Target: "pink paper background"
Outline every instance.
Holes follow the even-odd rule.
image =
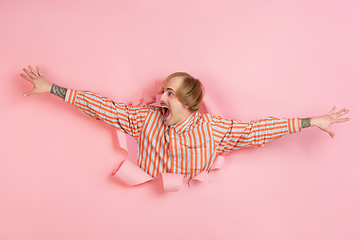
[[[360,1],[244,1],[211,1],[207,0],[169,1],[113,1],[109,0],[35,1],[2,0],[0,4],[0,81],[1,141],[0,150],[0,240],[18,239],[51,240],[64,239],[234,239],[277,240],[360,239],[360,178],[359,127]],[[190,187],[183,186],[179,192],[161,193],[150,182],[133,188],[124,186],[111,178],[112,169],[118,167],[120,151],[115,130],[103,123],[92,120],[68,104],[49,94],[23,98],[22,94],[32,86],[18,75],[29,64],[39,66],[46,77],[59,85],[80,90],[92,90],[117,101],[127,101],[142,90],[175,71],[186,71],[201,79],[206,87],[206,94],[214,100],[224,117],[248,120],[270,116],[285,117],[305,117],[327,113],[334,106],[350,108],[351,121],[341,125],[334,125],[335,139],[314,128],[271,142],[263,148],[250,148],[228,154],[223,169],[211,172],[212,180],[211,184],[197,183]]]

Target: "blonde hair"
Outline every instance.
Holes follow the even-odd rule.
[[[198,111],[201,106],[203,100],[204,94],[204,88],[201,82],[200,81],[189,74],[185,72],[175,72],[167,77],[163,83],[163,87],[171,78],[176,77],[182,77],[182,82],[179,88],[176,92],[175,94],[179,101],[191,111],[193,112]]]

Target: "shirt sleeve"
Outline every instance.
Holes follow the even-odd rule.
[[[114,127],[118,130],[126,133],[136,138],[138,137],[141,131],[142,126],[147,115],[149,111],[148,106],[129,106],[122,103],[117,103],[112,101],[105,97],[103,97],[98,94],[88,91],[79,91],[68,89],[65,97],[64,101],[73,105],[81,111],[87,115],[97,120],[101,120]]]
[[[220,117],[213,117],[212,122],[212,128],[214,137],[217,144],[217,150],[219,153],[223,152],[227,152],[241,148],[252,146],[260,147],[274,139],[277,139],[292,133],[300,132],[299,118],[286,119],[282,119],[271,117],[259,120],[243,122],[242,121],[225,119]]]

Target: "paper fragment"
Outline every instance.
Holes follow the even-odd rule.
[[[125,160],[120,166],[113,176],[116,179],[120,181],[124,184],[128,186],[133,186],[141,184],[151,180],[153,180],[153,178],[148,174],[131,161],[127,160]]]

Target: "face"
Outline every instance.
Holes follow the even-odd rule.
[[[182,82],[182,78],[177,76],[172,78],[164,85],[163,85],[161,98],[160,99],[160,104],[162,108],[163,117],[164,119],[165,125],[169,126],[178,124],[185,120],[185,119],[191,115],[191,111],[178,100],[175,94],[179,88]]]

